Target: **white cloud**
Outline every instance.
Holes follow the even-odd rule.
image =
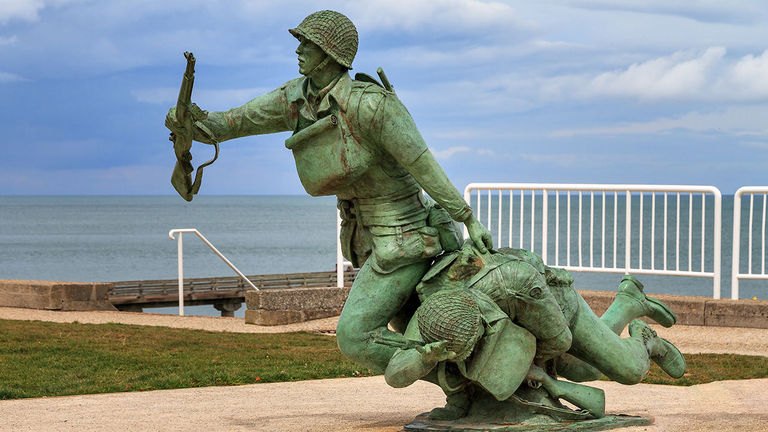
[[[267,88],[246,88],[244,89],[231,89],[215,90],[197,89],[193,90],[192,100],[202,108],[208,110],[221,110],[230,108],[234,106],[238,106],[254,98],[271,90]],[[172,87],[162,87],[158,88],[139,89],[130,91],[136,101],[151,104],[171,105],[176,103],[178,97],[179,89]]]
[[[31,22],[39,21],[39,12],[43,9],[52,6],[57,7],[90,0],[3,0],[0,4],[0,24],[4,24],[12,20],[17,20]]]
[[[746,147],[764,150],[768,150],[768,141],[742,141],[740,144],[741,146]]]
[[[594,153],[520,153],[513,156],[517,159],[523,160],[530,163],[547,165],[548,167],[571,168],[578,168],[601,167],[616,165],[626,160],[626,155],[609,154],[601,153],[596,154]]]
[[[586,90],[587,93],[612,96],[631,96],[643,99],[657,99],[687,97],[695,96],[707,82],[713,69],[726,53],[725,47],[711,47],[699,56],[690,57],[689,53],[679,52],[667,57],[663,57],[632,65],[622,71],[602,73],[591,80]]]
[[[1,72],[0,70],[0,84],[12,83],[17,82],[28,81],[27,79],[19,75],[6,72]]]
[[[0,24],[3,24],[13,19],[16,19],[24,21],[36,21],[38,18],[38,11],[44,7],[44,0],[5,0],[0,3]]]
[[[347,1],[345,9],[349,10],[350,17],[360,29],[367,31],[376,30],[398,30],[421,33],[438,29],[452,32],[461,31],[487,31],[490,37],[495,31],[519,28],[529,28],[534,26],[521,18],[512,7],[502,2],[470,0],[439,0],[423,1],[401,0],[372,0],[367,2]]]
[[[634,122],[600,127],[554,131],[549,136],[556,137],[570,137],[580,135],[609,135],[662,133],[678,129],[701,133],[727,133],[740,136],[768,136],[768,111],[768,107],[747,105],[743,106],[736,106],[712,112],[702,113],[696,111],[687,113],[681,116],[669,118],[662,118],[645,122]]]
[[[722,97],[727,99],[750,100],[763,100],[768,97],[768,49],[759,56],[749,55],[744,56],[737,62],[729,67],[723,75],[714,85],[714,90]]]
[[[463,153],[471,151],[471,148],[466,146],[454,146],[443,150],[430,149],[435,157],[435,158],[440,159],[447,159],[458,153]]]
[[[679,16],[693,20],[705,22],[752,22],[761,11],[759,3],[741,0],[737,8],[733,3],[716,0],[689,0],[681,1],[659,0],[623,0],[619,2],[612,0],[570,0],[570,4],[576,7],[592,10],[610,11]]]
[[[13,35],[14,36],[4,37],[0,36],[0,47],[4,46],[8,46],[16,44],[18,40],[17,36]]]
[[[546,99],[589,99],[610,97],[635,99],[646,102],[668,101],[745,102],[768,100],[768,54],[768,50],[757,56],[750,54],[738,59],[728,58],[724,47],[711,47],[701,52],[679,51],[669,55],[635,63],[621,69],[590,75],[564,75],[541,79],[535,84],[540,90],[540,95]]]

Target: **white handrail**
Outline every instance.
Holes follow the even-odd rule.
[[[169,237],[172,241],[176,239],[174,235],[178,233],[178,285],[179,307],[179,315],[184,316],[183,283],[183,240],[182,242],[183,233],[194,233],[220,258],[255,290],[259,289],[221,253],[196,229],[189,228],[187,229],[173,229],[169,231]]]
[[[344,259],[342,251],[341,240],[341,228],[342,220],[340,210],[337,213],[337,222],[336,226],[337,230],[336,242],[337,246],[336,270],[337,280],[337,288],[344,288],[344,272],[346,267],[352,268],[352,263]]]
[[[519,228],[520,247],[523,247],[524,206],[530,205],[531,249],[539,252],[546,263],[574,271],[652,274],[705,277],[713,277],[713,298],[720,298],[721,250],[721,220],[722,198],[719,190],[712,186],[672,185],[585,184],[507,183],[471,183],[465,188],[464,197],[471,204],[471,193],[477,190],[477,200],[474,207],[479,219],[485,206],[481,206],[482,191],[487,191],[487,222],[491,230],[491,201],[495,199],[492,191],[498,191],[497,205],[502,206],[504,196],[501,191],[509,191],[510,204],[508,225],[503,224],[501,218],[497,221],[498,239],[502,239],[501,230],[508,229],[511,248],[512,231],[518,229],[513,224],[512,203],[516,192],[520,195]],[[702,208],[701,223],[702,248],[695,250],[702,255],[701,266],[697,271],[693,269],[691,256],[695,251],[689,234],[687,269],[680,262],[681,249],[680,194],[688,195],[688,232],[693,233],[693,214],[692,209],[694,194],[701,195]],[[652,201],[650,228],[651,235],[650,244],[651,260],[650,265],[644,265],[642,256],[633,255],[632,240],[632,225],[640,227],[634,232],[638,235],[638,250],[643,251],[642,225],[649,222],[643,219],[644,205],[643,195],[650,193]],[[713,262],[712,271],[706,271],[704,266],[705,242],[705,202],[708,194],[714,197],[714,219],[711,224],[711,233],[713,240]],[[655,242],[656,194],[664,194],[663,208],[664,228],[660,235],[663,241],[663,268],[657,268],[654,258],[656,250]],[[578,244],[577,265],[571,265],[571,193],[578,193]],[[613,196],[613,244],[611,265],[607,265],[605,239],[608,220],[605,201]],[[561,223],[559,197],[562,192],[567,194],[566,232],[560,236]],[[534,237],[536,213],[536,193],[542,194],[541,225],[538,237]],[[595,214],[600,215],[600,256],[595,261]],[[554,260],[548,254],[548,235],[554,218],[555,246]],[[618,231],[618,202],[622,198],[625,204],[624,230]],[[621,234],[625,243],[623,264],[619,264],[617,239]],[[632,203],[633,193],[639,200],[639,221],[633,221]],[[553,218],[549,217],[548,196],[551,192],[555,194],[555,214]],[[668,236],[675,255],[675,260],[668,268],[667,259]],[[602,213],[595,211],[594,203],[595,195],[602,196]],[[668,229],[667,220],[670,212],[675,212],[675,224]],[[582,199],[584,192],[588,192],[589,206],[583,210]],[[560,263],[560,245],[564,248],[567,255],[564,263]],[[582,251],[587,244],[590,258],[585,261],[582,257]],[[677,203],[668,206],[668,193]],[[589,234],[588,242],[582,241],[582,234]],[[531,197],[527,205],[525,198],[526,191]],[[541,247],[537,249],[535,240],[540,240]],[[583,218],[589,218],[588,224],[584,224]],[[561,237],[565,239],[565,245],[561,245]]]
[[[766,231],[766,199],[768,199],[768,186],[746,186],[738,189],[734,196],[733,223],[733,239],[732,260],[731,283],[731,299],[739,299],[739,279],[768,279],[765,267]],[[754,215],[754,194],[762,194],[762,202],[761,255],[760,273],[753,273],[752,268],[752,250],[753,232],[752,228]],[[741,229],[741,199],[744,194],[750,194],[749,214],[748,249],[747,248],[748,260],[747,273],[740,273],[740,251]]]

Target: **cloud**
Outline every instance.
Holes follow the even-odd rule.
[[[417,32],[422,34],[436,31],[447,32],[483,32],[491,36],[500,30],[506,32],[514,28],[529,28],[534,26],[520,17],[510,5],[501,2],[470,0],[439,0],[423,1],[401,0],[373,0],[364,2],[348,1],[345,5],[353,21],[361,29],[367,31],[376,31],[374,30]]]
[[[690,112],[680,116],[668,118],[661,118],[645,122],[634,122],[600,127],[554,131],[549,136],[556,137],[571,137],[579,135],[605,135],[646,134],[661,133],[679,129],[700,133],[727,133],[740,136],[768,136],[768,124],[765,120],[768,116],[768,107],[746,105],[729,107],[725,109],[716,111],[703,113],[696,111]]]
[[[726,56],[727,50],[723,47],[710,47],[701,52],[683,51],[635,63],[620,69],[589,75],[563,75],[540,79],[536,84],[539,88],[541,96],[550,100],[568,98],[572,99],[625,98],[646,102],[672,101],[735,102],[748,102],[768,100],[768,51],[756,56],[751,54],[735,59]]]
[[[30,22],[38,21],[40,17],[39,12],[47,7],[58,7],[90,0],[3,0],[0,4],[0,24],[4,24],[12,20],[16,20]]]
[[[593,94],[613,96],[632,96],[644,99],[661,99],[666,98],[693,97],[706,84],[711,71],[724,56],[727,51],[722,47],[711,47],[699,56],[691,58],[684,52],[677,52],[671,56],[658,58],[638,64],[633,64],[623,71],[603,73],[592,79],[586,91]]]
[[[768,141],[743,141],[739,144],[744,147],[753,148],[763,150],[768,150]]]
[[[431,149],[431,150],[436,159],[447,159],[458,153],[462,153],[471,151],[471,148],[466,146],[454,146],[443,150],[439,150]]]
[[[267,88],[243,88],[245,89],[197,90],[193,91],[193,101],[205,109],[210,110],[221,110],[230,108],[234,106],[238,106],[254,98],[271,90]],[[171,87],[158,87],[160,88],[139,89],[130,91],[136,101],[150,104],[171,105],[176,103],[178,97],[179,89]]]
[[[4,37],[0,36],[0,47],[4,46],[8,46],[16,44],[18,40],[17,36],[13,35],[14,36]]]
[[[749,55],[744,56],[737,62],[729,67],[723,75],[714,85],[714,92],[718,94],[722,98],[734,100],[763,100],[768,98],[768,49],[759,56]]]
[[[616,165],[626,161],[626,155],[622,155],[601,153],[520,153],[515,155],[515,158],[521,160],[535,164],[542,164],[548,167],[570,168],[574,168],[603,167]]]
[[[39,17],[37,12],[45,6],[45,5],[43,0],[6,0],[0,3],[0,24],[4,24],[11,20],[16,19],[23,21],[36,21]]]
[[[716,23],[736,23],[740,22],[749,23],[756,21],[756,15],[760,15],[761,10],[745,1],[740,1],[738,9],[731,3],[714,0],[694,0],[680,1],[658,0],[623,0],[619,2],[611,0],[573,0],[568,3],[574,7],[597,11],[633,12],[638,13],[677,16],[697,21]]]
[[[18,82],[28,81],[27,79],[23,77],[16,74],[5,72],[0,71],[0,84],[4,84]]]

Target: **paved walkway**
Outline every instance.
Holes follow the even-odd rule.
[[[0,401],[0,431],[247,431],[324,431],[396,432],[416,415],[444,403],[439,388],[426,383],[418,383],[405,389],[394,389],[387,386],[381,377],[356,378],[156,391]],[[606,391],[608,412],[656,417],[654,426],[621,429],[628,431],[768,431],[768,379],[718,382],[690,387],[647,385],[625,386],[611,382],[593,383]],[[277,327],[248,326],[239,318],[188,317],[122,312],[61,312],[0,308],[0,319],[42,320],[60,322],[103,323],[108,322],[188,328],[216,331],[251,332],[326,331],[335,328],[335,318]],[[675,343],[685,352],[728,352],[768,356],[768,330],[686,326],[677,326],[670,329],[657,328],[659,334]]]
[[[0,431],[75,431],[82,432],[111,431],[197,431],[343,432],[352,431],[379,432],[397,432],[416,415],[443,404],[443,395],[437,387],[421,382],[404,389],[394,389],[387,386],[381,376],[286,383],[260,384],[231,387],[217,387],[4,401],[0,401]],[[624,386],[609,382],[596,382],[606,391],[608,412],[656,417],[654,426],[621,429],[628,432],[691,431],[768,431],[768,379],[744,381],[725,381],[690,387],[648,385]]]

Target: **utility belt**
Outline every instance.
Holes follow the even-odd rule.
[[[344,200],[337,201],[342,219],[341,236],[342,254],[356,267],[360,267],[369,256],[373,259],[372,266],[381,273],[388,273],[403,266],[417,261],[434,257],[444,250],[454,250],[459,248],[461,244],[460,232],[446,211],[424,196],[420,190],[416,189],[384,197]]]

